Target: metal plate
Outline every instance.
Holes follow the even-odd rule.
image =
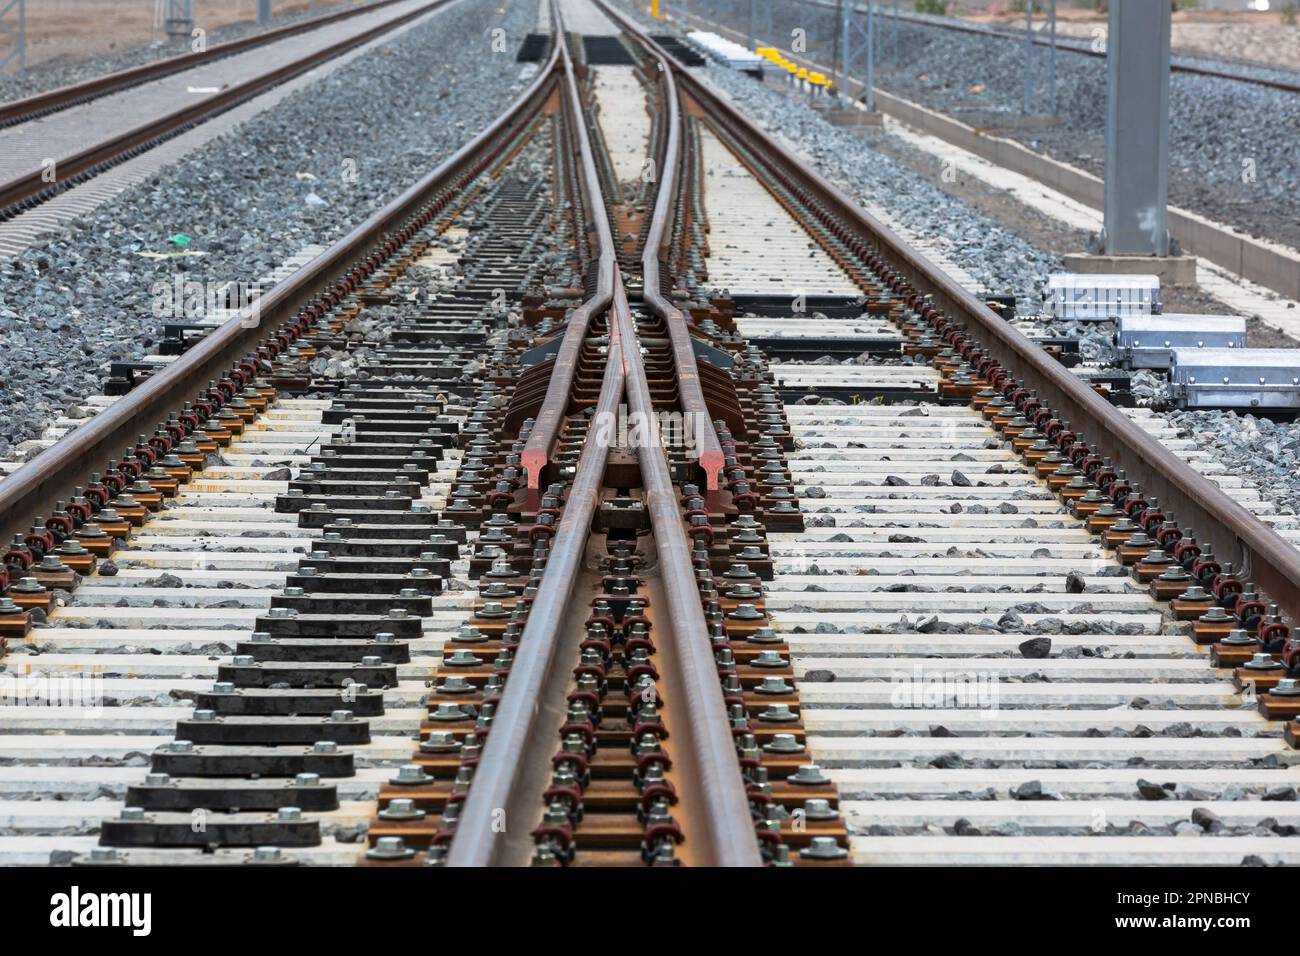
[[[1300,352],[1287,349],[1182,349],[1174,349],[1171,389],[1174,397],[1183,407],[1191,408],[1300,409]]]
[[[1125,316],[1120,318],[1114,340],[1123,363],[1134,368],[1167,369],[1173,365],[1173,349],[1244,349],[1246,345],[1245,318],[1236,316],[1182,314],[1164,314],[1153,316]]]
[[[1048,277],[1044,302],[1045,309],[1052,317],[1090,321],[1101,321],[1118,317],[1157,314],[1160,310],[1159,279],[1154,275],[1131,275],[1054,273]]]

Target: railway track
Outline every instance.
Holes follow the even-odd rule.
[[[392,5],[400,0],[372,0],[368,3],[327,13],[216,45],[146,63],[0,104],[0,128],[32,120],[170,75],[263,46]]]
[[[8,732],[0,742],[0,858],[9,863],[570,866],[1297,862],[1296,657],[1287,624],[1300,610],[1300,555],[1241,505],[1234,476],[1203,477],[1146,431],[784,151],[615,9],[571,0],[550,5],[551,56],[509,113],[405,194],[229,322],[0,483],[9,604],[0,605],[8,694],[85,693],[93,707],[0,706]],[[808,361],[810,342],[856,342],[850,361]]]
[[[129,70],[4,105],[0,110],[0,126],[10,147],[0,164],[0,224],[14,219],[63,193],[234,108],[271,89],[444,6],[448,0],[385,0],[302,24]],[[267,46],[275,52],[268,69]]]

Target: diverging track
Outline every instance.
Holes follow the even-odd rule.
[[[1300,607],[1296,553],[1150,437],[786,154],[627,20],[601,6],[551,5],[551,24],[581,23],[582,37],[557,34],[550,60],[510,112],[450,161],[260,302],[263,326],[236,318],[0,484],[0,520],[19,535],[6,555],[7,689],[34,695],[64,674],[90,707],[5,706],[1,855],[10,862],[572,866],[1024,862],[1294,862],[1296,644],[1284,619]],[[850,352],[845,364],[808,357]]]

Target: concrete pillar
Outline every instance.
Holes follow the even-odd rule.
[[[1107,255],[1169,255],[1170,245],[1166,220],[1168,157],[1171,13],[1169,3],[1159,0],[1111,2],[1107,47],[1108,76],[1105,171],[1103,252]]]

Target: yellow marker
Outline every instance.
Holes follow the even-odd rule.
[[[651,6],[651,10],[652,16],[656,19],[660,19],[659,6],[659,0],[652,0]]]

